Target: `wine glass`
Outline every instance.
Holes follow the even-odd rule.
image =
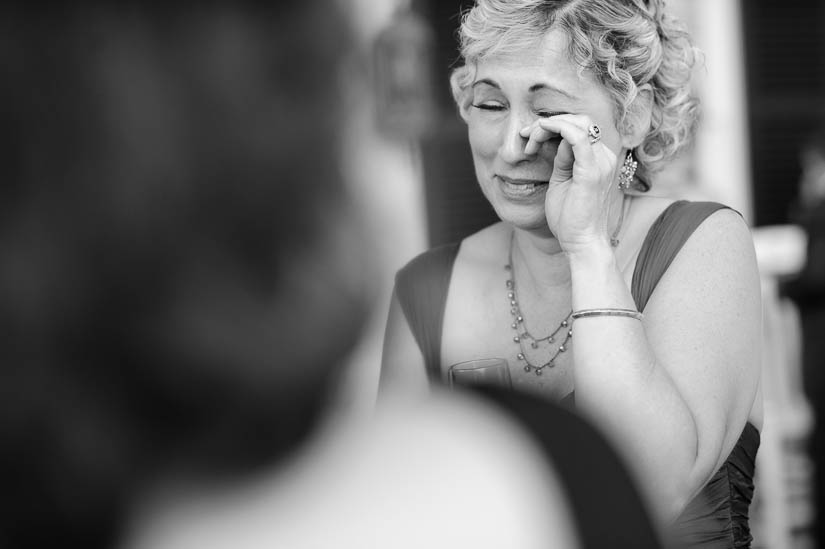
[[[482,358],[452,364],[448,370],[448,382],[451,389],[457,386],[476,386],[481,385],[508,388],[512,387],[509,369],[508,360],[501,358]]]

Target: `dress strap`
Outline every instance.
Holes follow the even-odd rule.
[[[728,209],[728,207],[714,202],[693,202],[681,200],[671,204],[663,211],[652,225],[644,241],[635,265],[631,287],[631,291],[638,310],[643,311],[657,284],[684,244],[702,222],[713,213],[721,209]]]
[[[431,382],[439,382],[441,378],[441,349],[443,322],[447,296],[455,260],[458,254],[460,243],[453,243],[434,248],[421,254],[412,260],[395,275],[395,293],[409,326],[424,357],[428,377]]]

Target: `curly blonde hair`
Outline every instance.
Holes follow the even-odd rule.
[[[465,63],[454,70],[451,79],[452,92],[460,105],[473,78],[473,65],[484,58],[521,52],[541,41],[551,29],[564,30],[569,39],[569,50],[572,60],[584,70],[590,70],[614,100],[617,127],[621,129],[632,123],[633,105],[641,86],[649,85],[653,91],[651,125],[642,143],[633,151],[639,163],[637,189],[648,190],[651,175],[661,169],[691,141],[698,115],[698,100],[691,94],[690,83],[691,75],[698,53],[685,29],[679,21],[665,12],[664,0],[477,0],[475,6],[463,14],[459,33],[461,55]]]

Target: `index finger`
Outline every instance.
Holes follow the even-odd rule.
[[[595,164],[596,158],[594,148],[595,143],[591,143],[587,130],[588,124],[584,128],[572,120],[572,116],[568,115],[561,115],[557,116],[538,120],[540,127],[545,130],[560,134],[571,145],[575,158],[585,164]]]
[[[525,154],[532,155],[537,153],[541,147],[542,143],[550,140],[556,137],[560,137],[560,134],[537,125],[536,127],[532,128],[526,136],[522,133],[523,137],[528,137],[528,141],[524,149]]]

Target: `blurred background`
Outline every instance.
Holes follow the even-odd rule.
[[[766,0],[669,0],[668,5],[686,23],[705,58],[696,68],[695,85],[704,110],[694,146],[654,182],[652,193],[672,197],[723,202],[739,210],[752,227],[763,280],[765,337],[763,366],[766,418],[758,461],[756,500],[752,511],[755,546],[775,549],[816,547],[817,532],[815,474],[822,445],[817,412],[822,406],[822,359],[824,270],[821,245],[825,198],[825,4],[820,0],[797,0],[780,4]],[[370,68],[368,82],[352,82],[357,99],[361,87],[363,116],[356,118],[350,155],[353,190],[373,225],[381,273],[374,291],[375,309],[368,331],[350,362],[337,402],[342,414],[369,414],[376,395],[384,323],[395,271],[418,253],[431,246],[460,239],[496,219],[477,187],[464,125],[456,113],[447,78],[458,56],[455,35],[461,10],[473,2],[454,0],[346,0],[358,26],[360,46]]]

